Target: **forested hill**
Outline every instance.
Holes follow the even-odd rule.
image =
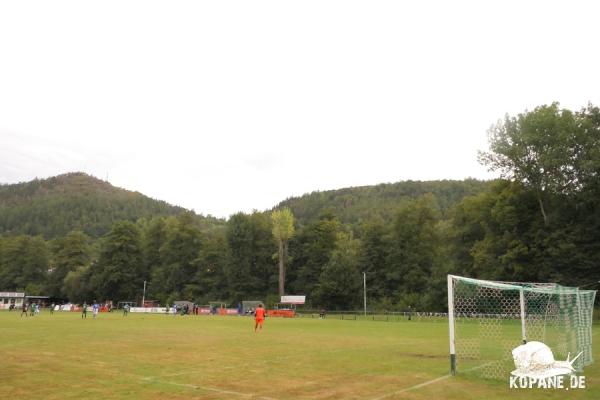
[[[237,212],[226,221],[203,217],[79,173],[14,185],[0,186],[0,289],[59,297],[81,303],[92,300],[140,300],[143,295],[139,282],[148,281],[147,295],[164,305],[183,298],[203,305],[218,299],[233,305],[244,299],[260,299],[270,304],[279,300],[279,292],[306,295],[311,307],[346,310],[362,307],[362,287],[365,277],[369,283],[369,306],[376,310],[417,310],[441,311],[446,308],[447,273],[499,281],[552,282],[596,289],[600,280],[600,155],[600,109],[592,106],[575,113],[552,104],[506,119],[494,128],[489,152],[480,154],[480,159],[492,170],[514,179],[485,182],[475,180],[418,182],[412,181],[318,192],[286,200],[277,206],[282,212]]]
[[[399,208],[423,194],[430,193],[435,196],[439,209],[443,213],[468,196],[479,194],[490,187],[491,182],[472,179],[467,179],[460,181],[445,180],[431,181],[407,181],[374,185],[370,186],[354,187],[318,192],[314,192],[298,197],[289,198],[277,205],[276,209],[287,207],[291,209],[298,223],[303,225],[315,220],[324,212],[330,212],[337,216],[342,223],[354,225],[379,217],[384,221],[392,219]]]
[[[185,212],[184,208],[173,206],[163,201],[156,200],[139,193],[115,187],[109,183],[84,173],[76,172],[45,179],[16,184],[0,185],[0,234],[18,234],[41,235],[48,239],[63,236],[75,229],[81,230],[92,237],[99,237],[108,232],[114,222],[122,220],[134,221],[140,218],[175,215]],[[198,216],[200,223],[209,224],[223,222]]]

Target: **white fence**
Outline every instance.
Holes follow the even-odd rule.
[[[160,313],[164,314],[167,313],[167,311],[166,307],[131,307],[129,311],[133,313]],[[173,308],[170,308],[168,312],[173,313]]]

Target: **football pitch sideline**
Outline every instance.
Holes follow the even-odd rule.
[[[254,320],[248,317],[178,316],[131,314],[124,318],[121,313],[101,313],[96,321],[90,315],[83,321],[79,313],[57,312],[52,315],[45,311],[34,317],[20,317],[20,312],[0,312],[0,399],[267,399],[271,400],[300,399],[487,399],[600,399],[600,326],[594,326],[594,363],[585,370],[586,388],[568,391],[557,389],[510,389],[508,375],[504,381],[484,380],[467,372],[449,377],[448,342],[448,325],[442,321],[354,321],[304,318],[288,319],[268,318],[262,332],[254,333]]]

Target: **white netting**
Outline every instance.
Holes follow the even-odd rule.
[[[510,283],[488,281],[450,276],[452,293],[454,338],[456,357],[456,367],[458,371],[469,371],[487,378],[505,379],[515,367],[511,351],[526,341],[536,341],[543,342],[551,348],[557,360],[566,360],[569,353],[573,357],[580,352],[584,353],[572,364],[576,371],[580,371],[592,362],[592,314],[595,295],[595,291],[566,287],[555,284]]]

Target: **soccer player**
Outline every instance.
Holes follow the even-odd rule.
[[[95,320],[98,314],[99,308],[99,307],[98,303],[95,302],[93,305],[93,317]]]
[[[22,317],[24,313],[27,318],[28,314],[28,304],[24,302],[22,304],[22,310],[21,317]]]
[[[87,307],[88,307],[86,303],[83,304],[82,313],[82,319],[87,319]]]
[[[263,323],[265,316],[265,311],[262,304],[259,304],[255,311],[255,331],[256,333],[258,327],[260,327],[261,332],[262,331]]]
[[[52,316],[54,311],[55,305],[55,303],[52,303],[50,307],[50,313]]]
[[[123,308],[123,316],[127,316],[129,311],[129,304],[125,304],[125,306]]]

